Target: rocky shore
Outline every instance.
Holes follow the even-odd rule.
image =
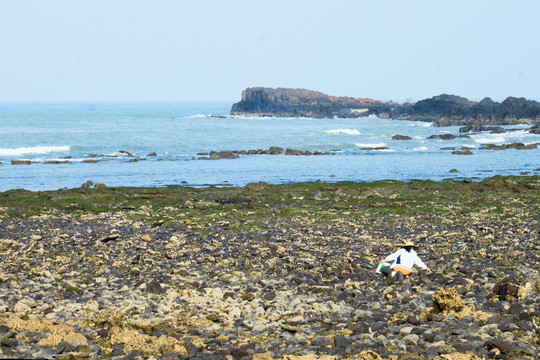
[[[373,115],[383,118],[390,118],[400,120],[423,121],[430,122],[437,126],[448,126],[467,125],[476,126],[497,125],[534,124],[540,123],[540,102],[510,96],[500,103],[487,97],[478,102],[472,101],[460,96],[444,94],[416,102],[397,103],[392,101],[384,102],[368,98],[358,98],[330,96],[313,90],[280,88],[276,89],[260,87],[246,89],[242,93],[242,100],[232,105],[230,115],[297,117],[328,118],[357,118]]]
[[[495,177],[478,183],[470,181],[439,183],[429,181],[275,185],[256,183],[240,188],[123,188],[91,187],[91,181],[76,189],[49,192],[7,191],[0,194],[0,358],[89,359],[428,359],[537,359],[540,346],[540,177]],[[378,261],[409,239],[421,245],[419,254],[432,272],[415,272],[402,282],[387,281],[374,271]]]

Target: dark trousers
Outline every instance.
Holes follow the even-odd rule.
[[[385,266],[380,269],[382,270],[380,270],[382,274],[386,277],[392,273],[394,271],[389,267],[391,266]]]

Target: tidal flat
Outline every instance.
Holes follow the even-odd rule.
[[[244,187],[215,187],[111,188],[86,182],[81,188],[38,192],[11,190],[0,193],[0,358],[91,359],[401,359],[536,359],[540,346],[540,176],[495,176],[482,181],[378,181],[367,183],[299,183],[287,185],[249,184]],[[378,262],[408,240],[420,245],[418,253],[432,272],[416,271],[402,282],[388,281],[374,271]]]

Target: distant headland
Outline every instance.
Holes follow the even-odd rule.
[[[529,100],[523,98],[509,97],[500,103],[494,101],[487,97],[478,103],[459,96],[444,94],[416,102],[397,103],[392,101],[384,102],[368,98],[336,97],[316,91],[301,89],[255,87],[246,89],[242,93],[242,100],[232,105],[231,115],[294,117],[329,118],[356,118],[374,115],[380,118],[389,118],[403,120],[432,122],[434,126],[483,125],[540,124],[540,102]]]

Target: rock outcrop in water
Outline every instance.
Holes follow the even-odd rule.
[[[231,115],[246,115],[269,116],[326,118],[330,117],[351,118],[366,116],[374,112],[379,112],[388,111],[397,108],[409,108],[413,105],[408,103],[403,104],[399,104],[391,102],[384,102],[368,98],[359,98],[330,96],[316,91],[301,89],[292,89],[280,88],[276,89],[259,87],[257,88],[248,88],[242,92],[242,101],[234,104],[231,110]]]
[[[416,103],[413,107],[415,113],[411,116],[414,120],[431,121],[438,126],[473,125],[510,125],[524,123],[536,123],[540,122],[540,103],[523,98],[509,97],[501,103],[495,102],[488,97],[479,102],[470,101],[462,97],[451,95],[440,95],[432,98],[423,100]]]
[[[324,94],[320,92],[302,89],[270,88],[257,87],[244,90],[242,94],[242,100],[232,106],[231,115],[330,118],[334,117],[345,118],[355,118],[375,115],[381,118],[389,118],[405,120],[433,122],[435,126],[476,125],[508,125],[524,123],[540,123],[540,102],[529,100],[523,98],[509,97],[499,104],[487,97],[478,103],[459,96],[443,94],[413,103],[407,103],[384,102],[368,98],[337,97]]]

